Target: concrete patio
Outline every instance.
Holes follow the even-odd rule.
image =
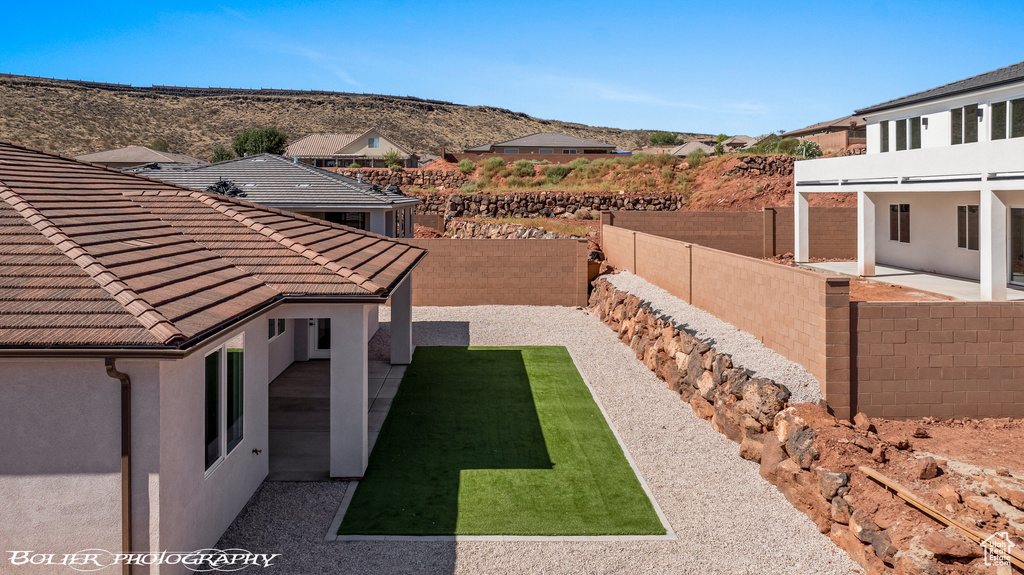
[[[269,385],[269,473],[267,479],[271,481],[330,481],[330,360],[311,360],[294,362]],[[392,366],[388,362],[370,360],[368,367],[368,442],[371,451],[407,366]]]
[[[980,282],[973,280],[877,264],[875,268],[876,274],[862,279],[897,285],[909,288],[948,296],[960,301],[982,301]],[[807,268],[856,277],[860,277],[857,272],[858,265],[856,261],[805,263],[800,265]],[[1008,286],[1006,300],[1011,301],[1024,300],[1024,290]]]

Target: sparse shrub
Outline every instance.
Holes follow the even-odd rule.
[[[668,132],[655,132],[648,138],[651,145],[661,146],[662,145],[675,145],[678,143],[678,139],[675,134]]]
[[[552,184],[556,184],[563,180],[572,170],[571,166],[563,165],[554,165],[547,168],[545,176],[547,181]]]
[[[700,167],[707,158],[709,154],[703,150],[698,148],[687,154],[686,159],[688,164],[691,169]]]
[[[400,151],[392,149],[384,153],[382,157],[387,167],[393,171],[402,171],[402,163]]]
[[[644,152],[641,152],[630,155],[627,161],[628,166],[632,167],[633,166],[650,163],[653,156],[653,154],[648,153]]]
[[[532,162],[529,160],[519,160],[513,163],[512,174],[521,177],[534,176],[536,172]]]
[[[513,175],[508,177],[507,182],[508,187],[522,187],[526,184],[526,180],[518,176]]]
[[[246,129],[234,136],[232,146],[235,152],[239,157],[264,153],[280,154],[284,151],[287,141],[287,135],[275,126],[266,126],[266,127]]]
[[[500,157],[493,157],[486,159],[482,164],[487,168],[493,171],[502,168],[505,164],[504,160]]]
[[[587,166],[591,163],[588,159],[584,158],[578,158],[573,160],[568,164],[570,168],[577,171],[581,170]]]
[[[777,147],[776,152],[780,154],[793,155],[800,141],[795,138],[786,138],[779,141]]]
[[[512,175],[512,170],[507,168],[504,168],[499,171],[497,175],[501,177],[506,177],[506,178]]]
[[[651,161],[655,166],[664,167],[668,167],[675,166],[679,162],[679,158],[672,154],[663,153],[653,155]]]
[[[352,162],[346,167],[353,169],[357,169],[362,167],[361,165],[356,162]]]
[[[670,167],[666,167],[661,170],[661,176],[663,180],[666,184],[670,183],[674,180],[675,174],[674,170]]]
[[[222,145],[219,145],[214,148],[213,153],[210,159],[210,163],[216,163],[225,161],[233,159],[234,155],[226,148]]]
[[[475,181],[470,181],[460,187],[459,192],[462,194],[470,194],[474,193],[477,189]]]
[[[170,152],[169,145],[165,140],[159,138],[154,140],[150,143],[148,147],[153,150],[163,152]]]
[[[794,150],[793,155],[809,159],[818,158],[822,156],[823,152],[817,143],[807,140],[805,140],[800,142]]]
[[[461,173],[466,174],[472,173],[476,168],[475,163],[467,158],[458,161],[457,168]]]
[[[548,165],[552,163],[551,161],[547,160],[543,160],[539,163],[542,165]]]

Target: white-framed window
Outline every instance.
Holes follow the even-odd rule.
[[[204,426],[204,462],[207,476],[243,440],[244,377],[244,334],[239,334],[206,355],[204,359],[204,385],[205,403]]]
[[[979,250],[979,205],[962,205],[957,207],[957,236],[958,248],[976,251]]]
[[[503,153],[510,154],[516,154],[520,153],[519,149],[517,148],[506,148]]]
[[[272,341],[286,332],[287,324],[286,319],[268,319],[268,340]]]
[[[889,152],[890,150],[889,139],[890,141],[889,126],[889,121],[881,121],[879,125],[880,125],[880,152]]]
[[[910,243],[910,208],[909,204],[890,204],[890,240],[902,243]]]
[[[895,121],[895,150],[900,151],[910,149],[917,149],[921,148],[921,116],[902,119]]]
[[[373,148],[375,149],[380,147],[380,138],[378,137],[370,137],[372,138],[368,138],[368,143],[367,147],[369,148]]]
[[[1024,137],[1024,98],[992,103],[990,108],[991,120],[991,139],[996,140],[1010,138]]]
[[[955,108],[950,111],[950,120],[951,132],[950,139],[951,145],[957,145],[963,143],[974,143],[978,141],[978,125],[981,119],[979,108],[977,104],[971,104],[961,107]]]

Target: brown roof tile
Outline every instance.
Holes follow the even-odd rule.
[[[184,343],[287,295],[385,297],[426,252],[373,234],[205,192],[200,192],[0,142],[0,346],[172,346]]]

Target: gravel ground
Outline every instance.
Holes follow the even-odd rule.
[[[598,542],[322,542],[347,486],[343,483],[265,483],[218,543],[218,548],[244,548],[258,553],[282,553],[271,572],[303,574],[328,573],[752,573],[834,574],[860,572],[859,568],[771,485],[759,477],[757,465],[738,457],[738,446],[714,431],[617,341],[612,330],[584,311],[571,308],[515,306],[484,306],[443,308],[414,308],[414,343],[422,345],[565,345],[572,353],[676,533],[678,541]],[[382,309],[381,322],[389,321],[387,310]]]
[[[822,398],[819,384],[816,378],[798,364],[789,360],[764,345],[760,340],[707,312],[695,307],[660,288],[629,272],[603,276],[618,289],[632,294],[651,303],[652,309],[667,321],[671,321],[678,329],[684,330],[715,347],[718,352],[731,354],[734,364],[759,377],[771,379],[786,386],[792,393],[792,403],[815,402]]]

